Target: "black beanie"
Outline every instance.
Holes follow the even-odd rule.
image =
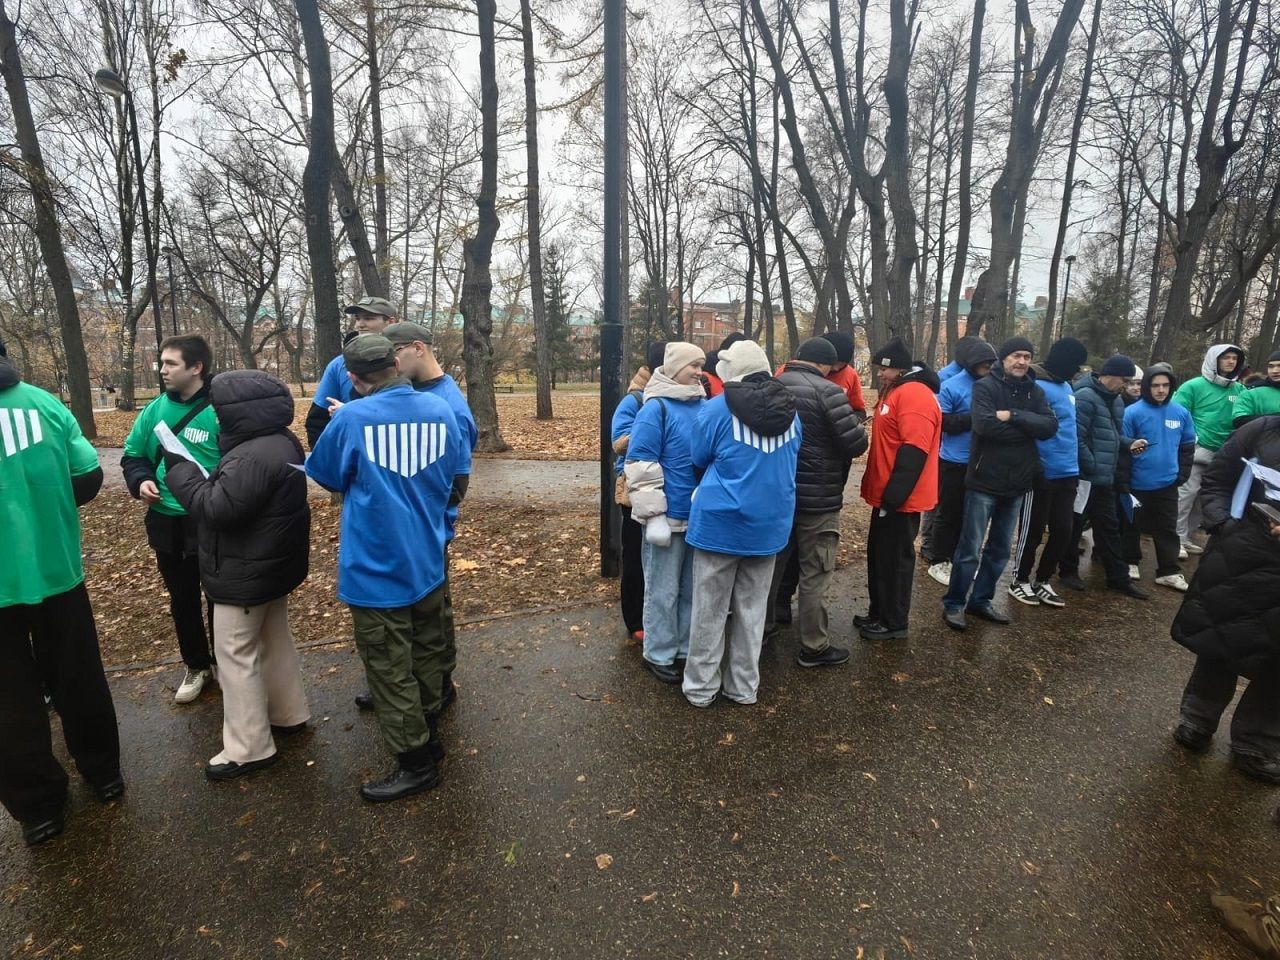
[[[875,351],[872,357],[872,364],[877,367],[909,370],[912,366],[911,352],[900,337],[895,336],[887,344]]]
[[[649,344],[646,351],[646,365],[650,371],[655,371],[664,364],[666,341],[656,341]]]
[[[1099,376],[1116,376],[1128,379],[1134,377],[1136,373],[1136,367],[1134,363],[1129,357],[1122,354],[1116,354],[1106,360],[1099,372]]]
[[[1024,351],[1034,355],[1034,346],[1026,337],[1015,336],[1008,339],[1002,343],[997,352],[998,359],[1002,361],[1008,356],[1015,352]]]
[[[822,337],[808,339],[801,343],[795,355],[795,359],[812,363],[833,366],[838,362],[838,355],[836,347],[827,339]]]
[[[1267,363],[1276,362],[1280,362],[1280,349],[1270,354],[1267,359]],[[0,344],[0,356],[4,356],[3,344]]]
[[[847,364],[852,361],[854,349],[853,337],[849,333],[842,331],[832,331],[823,335],[823,339],[831,343],[835,349],[838,362]]]
[[[716,376],[719,357],[719,350],[707,352],[703,370],[706,373]]]
[[[1070,336],[1054,342],[1051,346],[1043,366],[1052,375],[1063,381],[1071,380],[1086,362],[1088,357],[1087,349],[1081,341]]]
[[[718,346],[718,351],[721,352],[726,350],[733,344],[742,340],[749,339],[741,332],[733,332],[724,338]]]

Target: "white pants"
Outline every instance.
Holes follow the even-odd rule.
[[[220,604],[213,605],[214,644],[224,708],[223,750],[210,761],[244,763],[267,758],[276,752],[270,726],[292,726],[309,720],[309,710],[304,692],[299,660],[288,621],[287,596],[268,603],[250,608]]]
[[[1179,500],[1178,507],[1177,530],[1180,541],[1184,545],[1191,541],[1191,533],[1199,528],[1201,521],[1199,497],[1203,474],[1215,455],[1213,451],[1197,445],[1194,451],[1193,465],[1186,483],[1178,489]]]

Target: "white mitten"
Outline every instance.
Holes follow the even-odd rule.
[[[647,519],[645,534],[646,541],[652,545],[666,547],[670,545],[672,532],[665,513]]]

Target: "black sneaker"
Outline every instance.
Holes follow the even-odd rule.
[[[674,685],[682,683],[683,677],[683,669],[675,664],[656,664],[646,660],[645,665],[651,674],[661,682]]]
[[[456,684],[452,681],[452,674],[446,674],[443,681],[443,696],[440,711],[442,713],[446,710],[456,701],[458,688]]]
[[[1029,582],[1016,582],[1009,585],[1008,590],[1009,596],[1021,603],[1032,606],[1040,605],[1042,601],[1038,594]]]
[[[858,629],[860,636],[863,640],[870,641],[905,639],[908,635],[908,630],[904,628],[897,629],[889,627],[879,621],[868,621]]]
[[[100,803],[109,803],[121,797],[126,789],[122,776],[118,775],[114,778],[101,784],[91,784],[93,790],[97,799]]]
[[[356,695],[354,701],[357,707],[361,711],[372,711],[374,708],[374,701],[371,693],[366,691]]]
[[[1087,590],[1087,585],[1078,575],[1072,574],[1059,575],[1059,583],[1063,586],[1072,590],[1083,592]]]
[[[278,760],[278,754],[272,754],[271,756],[257,760],[244,763],[240,763],[229,761],[217,764],[207,763],[205,769],[205,776],[212,781],[221,781],[230,780],[271,766]]]
[[[855,615],[853,618],[853,624],[854,628],[860,630],[865,627],[877,622],[874,618],[867,616]]]
[[[1143,600],[1150,600],[1150,594],[1143,590],[1135,586],[1130,582],[1126,581],[1123,585],[1109,586],[1108,589],[1120,594],[1134,599]]]
[[[438,786],[441,780],[439,770],[434,761],[429,760],[426,764],[420,767],[408,768],[399,763],[389,774],[380,779],[363,784],[360,789],[361,796],[367,801],[376,803],[394,801],[431,790]]]
[[[1180,723],[1173,733],[1173,737],[1179,744],[1195,753],[1204,753],[1211,747],[1213,737],[1212,733],[1206,733],[1186,723]]]
[[[846,663],[850,656],[848,649],[829,644],[823,651],[813,652],[802,648],[795,660],[800,667],[816,667],[840,665]]]
[[[304,732],[308,729],[308,722],[304,721],[297,724],[284,726],[271,724],[270,727],[271,732],[274,737],[292,737]]]
[[[1238,771],[1255,780],[1274,785],[1280,785],[1280,758],[1268,758],[1242,754],[1232,751],[1231,758],[1232,764]]]
[[[65,815],[62,811],[48,818],[36,821],[23,822],[22,826],[24,842],[29,846],[34,846],[49,841],[62,833],[65,825]]]

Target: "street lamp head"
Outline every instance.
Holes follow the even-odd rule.
[[[103,68],[96,71],[94,77],[95,83],[101,91],[117,99],[125,96],[128,91],[126,84],[117,72],[108,68]]]
[[[1076,261],[1076,255],[1069,255],[1065,257],[1065,262],[1070,265]]]

